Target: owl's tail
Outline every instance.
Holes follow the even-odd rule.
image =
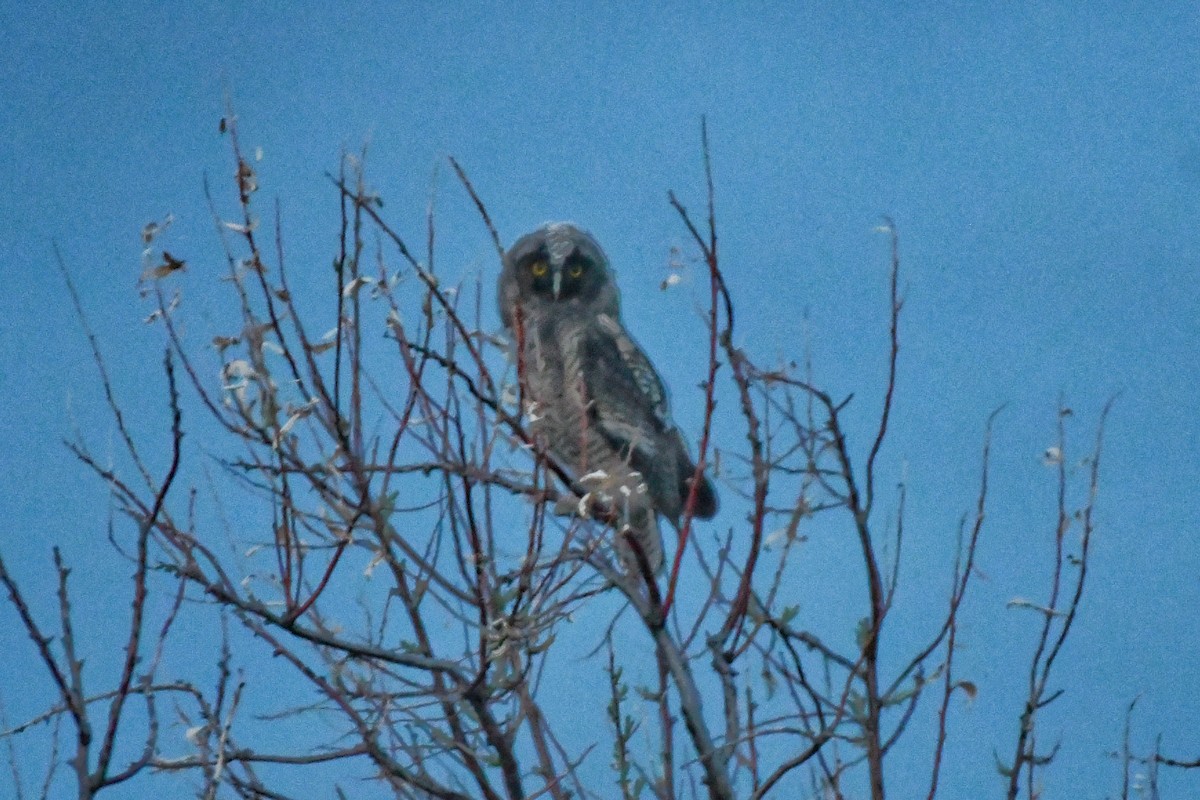
[[[630,508],[624,516],[624,522],[616,537],[616,550],[625,569],[632,574],[642,574],[635,546],[645,560],[653,575],[662,574],[664,564],[663,543],[656,516],[652,507]]]
[[[693,508],[694,516],[701,519],[711,519],[718,511],[718,501],[716,493],[707,476],[701,475],[699,483],[696,487],[696,495]],[[680,490],[682,501],[682,509],[685,509],[692,486],[695,471],[695,467],[689,463],[686,477],[681,481]]]

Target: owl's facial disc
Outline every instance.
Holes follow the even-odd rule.
[[[595,292],[598,277],[596,263],[576,247],[565,254],[547,252],[544,247],[532,253],[520,262],[523,270],[528,276],[530,287],[535,295],[539,295],[551,302],[559,302],[578,297],[585,297]]]

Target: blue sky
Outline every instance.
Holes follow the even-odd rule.
[[[881,7],[782,3],[640,4],[605,10],[592,3],[457,5],[192,3],[186,12],[148,4],[0,5],[5,56],[0,61],[0,255],[10,286],[0,297],[0,493],[10,504],[0,543],[5,558],[39,588],[42,610],[49,606],[49,548],[116,566],[105,552],[106,492],[60,444],[78,427],[100,452],[117,449],[89,354],[51,257],[56,242],[75,275],[136,433],[151,441],[165,430],[158,331],[140,322],[149,309],[137,294],[143,224],[174,214],[169,250],[190,262],[185,287],[199,329],[219,318],[221,301],[206,278],[222,265],[201,189],[205,173],[228,202],[229,144],[216,130],[228,88],[248,147],[261,147],[264,195],[280,200],[294,279],[324,281],[336,244],[336,201],[324,173],[369,142],[368,175],[399,227],[418,235],[431,190],[436,190],[443,271],[467,278],[496,269],[488,238],[444,161],[453,154],[469,172],[507,243],[547,219],[574,219],[599,237],[619,273],[627,322],[672,385],[676,420],[698,430],[703,344],[677,335],[694,324],[703,293],[693,280],[662,293],[672,248],[689,244],[665,197],[672,188],[696,211],[703,201],[698,118],[708,117],[725,273],[741,310],[739,343],[764,363],[799,355],[810,340],[817,379],[836,395],[857,394],[851,417],[862,449],[884,376],[887,241],[872,230],[889,214],[899,227],[906,299],[895,432],[881,463],[887,485],[909,476],[908,625],[940,607],[956,522],[973,500],[984,418],[1007,402],[996,428],[993,502],[960,666],[982,693],[957,719],[946,797],[1000,793],[991,750],[1009,751],[1034,618],[1003,607],[1011,597],[1044,595],[1045,565],[1032,556],[1051,544],[1054,475],[1039,460],[1052,439],[1059,396],[1076,411],[1071,436],[1082,453],[1106,399],[1120,391],[1107,434],[1092,582],[1058,675],[1068,691],[1043,722],[1064,748],[1046,778],[1047,797],[1103,797],[1118,790],[1117,767],[1105,754],[1119,746],[1123,708],[1140,692],[1134,740],[1146,751],[1160,732],[1169,752],[1195,758],[1200,707],[1200,552],[1195,543],[1200,462],[1200,14],[1192,3],[1155,3],[1152,12],[1109,3]],[[0,610],[0,670],[9,718],[28,713],[47,686],[7,608]],[[79,609],[100,625],[107,599],[124,604],[122,589],[81,567],[75,577],[96,601]],[[812,531],[814,567],[853,544]],[[1165,797],[1195,794],[1200,775],[1164,775]],[[839,597],[816,594],[803,601],[812,626]]]

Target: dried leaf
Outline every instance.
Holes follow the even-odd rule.
[[[253,220],[249,225],[226,221],[222,224],[227,228],[235,232],[244,234],[249,233],[256,229],[258,226],[257,220]]]
[[[241,359],[236,359],[224,365],[223,374],[226,380],[235,379],[249,379],[257,377],[257,373],[248,361]]]
[[[155,310],[142,321],[148,324],[155,322],[163,317],[167,313],[174,311],[179,305],[181,301],[181,295],[177,290],[165,308],[161,307]]]
[[[856,627],[856,641],[860,650],[865,650],[871,640],[872,634],[872,627],[869,619],[865,617],[860,619]]]
[[[762,548],[768,551],[773,549],[787,540],[789,531],[788,527],[781,527],[767,535],[763,540]]]
[[[364,570],[363,574],[367,579],[371,578],[376,568],[385,561],[385,554],[380,550],[375,553]]]
[[[364,286],[374,282],[373,278],[366,276],[359,276],[348,283],[343,290],[343,297],[351,298]]]
[[[152,279],[156,280],[167,276],[177,271],[185,269],[186,263],[184,260],[175,258],[168,252],[164,250],[162,263],[152,268],[146,270],[141,277],[143,280]]]
[[[244,161],[239,162],[237,177],[240,187],[243,194],[250,194],[256,191],[258,187],[256,174],[252,168]]]
[[[148,245],[159,235],[174,222],[174,214],[168,214],[161,223],[154,221],[149,222],[143,227],[141,235],[144,243]]]
[[[1045,465],[1052,466],[1060,464],[1063,460],[1063,453],[1059,447],[1049,447],[1044,451],[1042,460]]]

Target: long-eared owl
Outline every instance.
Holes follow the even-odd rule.
[[[506,253],[498,288],[499,312],[517,347],[530,426],[535,437],[576,479],[587,478],[609,500],[655,572],[662,569],[663,550],[657,514],[678,527],[696,470],[684,439],[671,420],[666,390],[650,361],[625,329],[620,318],[618,291],[604,251],[590,234],[570,223],[549,223],[519,239]],[[710,482],[701,475],[693,510],[696,517],[711,518],[717,510],[717,497]],[[625,564],[634,566],[630,547],[617,545]]]

